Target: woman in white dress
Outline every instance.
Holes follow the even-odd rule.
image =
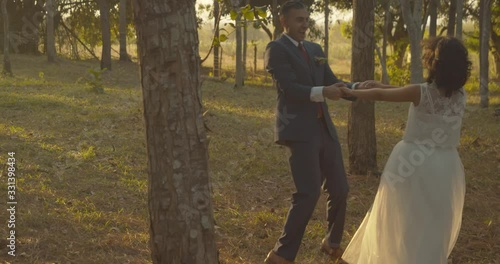
[[[465,191],[464,169],[456,148],[459,143],[461,125],[467,99],[463,87],[469,77],[471,65],[466,47],[457,39],[452,37],[439,37],[423,42],[423,65],[428,71],[427,83],[399,87],[384,85],[374,81],[367,83],[367,87],[376,88],[354,90],[344,89],[343,93],[363,99],[382,101],[403,102],[412,102],[409,111],[406,129],[403,139],[395,146],[385,166],[374,202],[341,258],[349,264],[445,264],[456,242],[460,229]]]

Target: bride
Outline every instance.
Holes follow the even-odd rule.
[[[463,87],[469,77],[471,64],[468,58],[468,51],[458,39],[451,37],[439,37],[426,41],[423,45],[423,62],[428,71],[427,83],[399,87],[391,86],[372,81],[363,84],[371,89],[343,90],[344,95],[355,96],[361,99],[398,102],[411,102],[406,129],[403,138],[394,148],[384,169],[374,202],[342,256],[343,261],[352,264],[445,264],[456,242],[460,229],[465,191],[464,169],[456,148],[459,143],[461,125],[466,103],[466,96]]]

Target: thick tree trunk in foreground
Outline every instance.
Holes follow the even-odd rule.
[[[153,263],[171,264],[175,263],[196,264],[218,264],[216,246],[214,238],[214,224],[208,168],[208,158],[206,133],[202,118],[202,108],[200,94],[200,63],[196,23],[195,0],[133,0],[140,66],[143,95],[148,159],[149,184],[150,242]]]

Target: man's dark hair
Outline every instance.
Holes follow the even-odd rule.
[[[306,5],[300,0],[290,0],[281,5],[281,6],[279,14],[282,16],[286,16],[292,8],[293,9],[308,9]]]
[[[436,37],[423,42],[423,56],[422,56],[424,67],[428,69],[427,83],[435,82],[437,86],[443,88],[447,97],[450,97],[454,91],[459,90],[466,82],[470,75],[471,67],[471,63],[468,58],[468,51],[461,41],[456,38],[447,36],[445,37]]]

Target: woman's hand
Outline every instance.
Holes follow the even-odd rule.
[[[357,87],[356,85],[356,89],[369,89],[377,87],[380,88],[384,87],[384,84],[380,83],[379,81],[371,80],[367,80],[367,81],[360,83]]]
[[[355,96],[353,91],[350,89],[346,87],[341,87],[343,88],[340,88],[341,93],[342,93],[341,97],[350,97]]]

